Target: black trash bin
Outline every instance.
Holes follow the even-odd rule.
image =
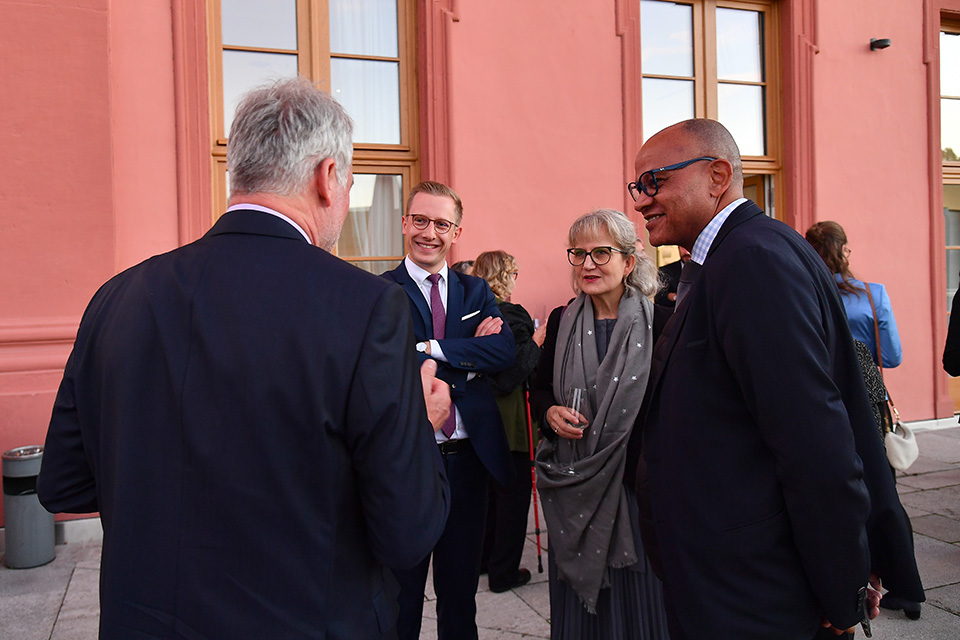
[[[2,479],[4,499],[5,563],[9,568],[20,569],[40,566],[55,559],[55,539],[54,516],[41,505],[36,490],[36,482],[40,469],[43,446],[28,446],[13,449],[2,453]]]

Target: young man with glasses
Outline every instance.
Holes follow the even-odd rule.
[[[432,552],[439,640],[477,640],[475,595],[478,586],[487,501],[488,475],[506,487],[512,482],[514,471],[500,414],[491,388],[483,375],[507,369],[513,363],[515,352],[514,337],[504,322],[492,291],[484,280],[448,269],[445,258],[462,233],[462,203],[451,187],[428,180],[417,185],[410,194],[401,227],[409,250],[401,265],[383,276],[399,284],[408,295],[421,362],[431,358],[438,362],[437,377],[449,384],[453,404],[447,424],[436,432],[437,446],[441,452],[451,488],[451,509],[444,532]],[[400,584],[399,640],[416,640],[420,633],[425,588],[430,556],[411,570],[394,572]]]

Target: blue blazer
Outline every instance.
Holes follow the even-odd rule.
[[[505,321],[499,334],[474,339],[474,332],[481,321],[489,316],[502,317],[494,295],[485,280],[448,269],[447,305],[445,338],[438,341],[448,362],[438,361],[438,377],[449,383],[451,396],[460,412],[465,428],[480,459],[493,477],[502,485],[510,485],[515,475],[500,413],[492,390],[484,374],[500,372],[513,364],[515,356],[515,340]],[[403,262],[397,267],[382,276],[400,285],[407,294],[416,342],[434,339],[431,312],[419,287],[409,275]],[[466,376],[470,373],[480,374],[468,381]],[[421,353],[421,362],[430,356]]]
[[[642,414],[644,477],[642,471],[638,490],[647,501],[656,540],[652,545],[663,572],[666,592],[686,636],[754,639],[807,640],[815,635],[822,613],[838,626],[849,627],[858,622],[857,591],[867,583],[871,562],[865,527],[871,505],[858,452],[869,458],[869,472],[887,474],[887,491],[893,486],[885,461],[836,284],[823,263],[804,238],[785,225],[766,217],[756,204],[747,201],[726,219],[685,299],[667,325],[654,351],[648,394]]]
[[[883,285],[878,283],[865,283],[856,279],[851,279],[853,285],[861,289],[869,285],[876,310],[884,368],[894,368],[902,363],[902,349],[898,331],[890,300]],[[864,292],[854,294],[841,290],[841,296],[846,312],[852,335],[856,339],[866,344],[870,350],[875,362],[879,363],[877,356],[876,336],[873,311],[870,304],[870,300]],[[839,283],[841,276],[835,273],[835,278]]]
[[[449,506],[449,490],[424,404],[406,299],[399,290],[311,245],[290,224],[265,212],[228,211],[202,239],[120,273],[97,292],[85,313],[55,403],[37,488],[41,502],[52,512],[101,512],[104,535],[101,574],[101,638],[395,638],[397,584],[389,568],[412,567],[429,553],[443,531]]]

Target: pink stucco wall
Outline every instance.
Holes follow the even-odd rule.
[[[0,56],[4,89],[0,96],[0,257],[0,451],[43,441],[54,397],[82,310],[98,287],[115,273],[149,256],[176,247],[177,226],[170,5],[162,0],[114,3],[103,0],[0,3]]]
[[[482,251],[502,249],[516,256],[522,270],[513,298],[538,319],[570,298],[570,267],[565,258],[566,233],[573,219],[596,207],[624,208],[622,105],[620,51],[613,2],[565,3],[538,0],[504,5],[494,2],[460,2],[460,20],[451,26],[452,157],[453,185],[465,202],[464,230],[455,251],[456,260],[471,258]]]
[[[923,14],[919,11],[879,11],[872,0],[851,0],[844,3],[820,3],[819,53],[815,59],[815,111],[817,159],[817,220],[835,220],[845,227],[852,251],[851,267],[859,278],[885,284],[890,294],[903,345],[904,361],[900,367],[886,372],[887,384],[901,412],[910,419],[935,417],[934,376],[945,376],[938,366],[945,336],[933,335],[931,313],[946,313],[944,292],[934,300],[930,281],[935,275],[932,270],[931,223],[942,224],[942,216],[932,222],[927,158],[927,91],[923,53]],[[885,50],[870,51],[870,38],[890,38],[893,44]]]

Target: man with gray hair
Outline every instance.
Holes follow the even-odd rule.
[[[349,207],[352,122],[341,106],[303,79],[292,79],[250,92],[239,105],[229,141],[230,207],[202,239],[169,253],[154,257],[114,277],[97,292],[86,311],[54,405],[38,487],[39,498],[50,511],[100,512],[104,532],[101,571],[101,638],[395,638],[397,584],[388,568],[405,569],[419,563],[437,542],[447,517],[449,489],[433,434],[446,420],[450,399],[446,385],[435,378],[435,363],[426,363],[419,375],[407,300],[402,289],[331,256]]]

